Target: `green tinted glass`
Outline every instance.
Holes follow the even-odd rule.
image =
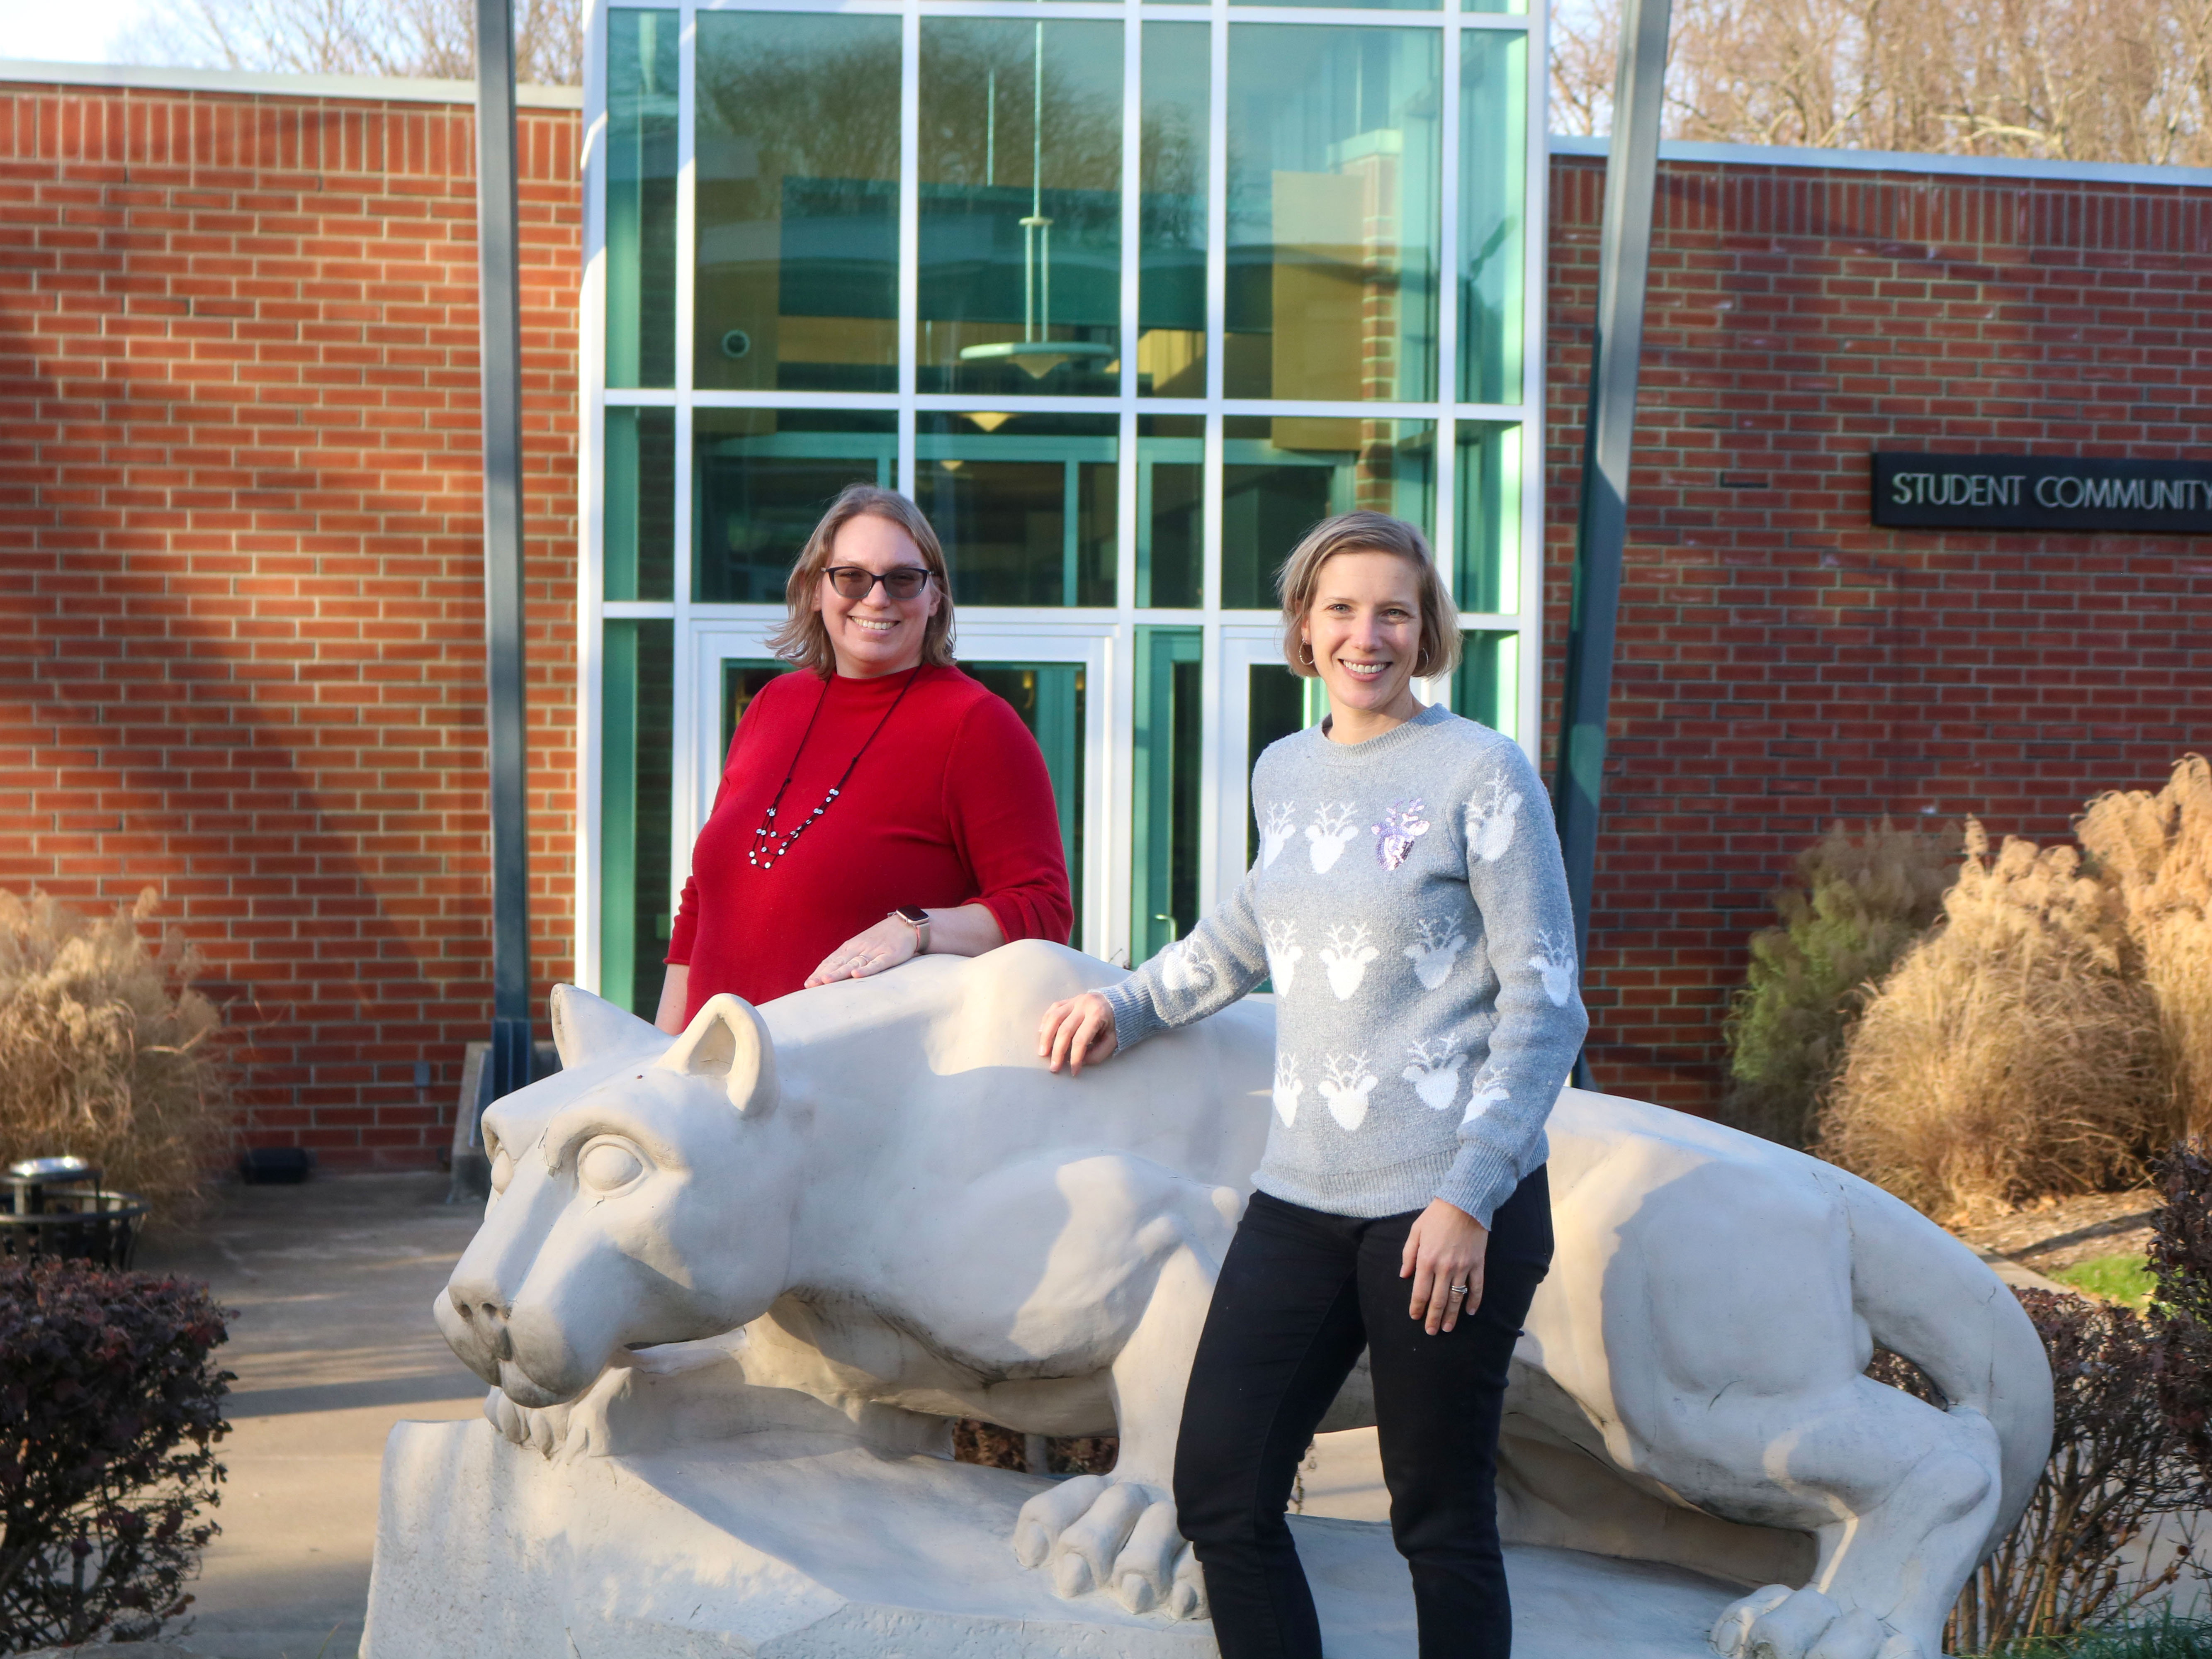
[[[697,237],[694,380],[701,388],[888,392],[896,389],[900,41],[896,18],[751,12],[702,12],[697,18]]]
[[[1143,961],[1188,931],[1197,920],[1202,685],[1202,633],[1195,627],[1139,626],[1137,630],[1133,763],[1132,963]]]
[[[1462,422],[1456,426],[1456,551],[1454,576],[1455,602],[1463,611],[1509,613],[1519,606],[1518,582],[1522,429],[1518,424]]]
[[[700,409],[694,413],[694,598],[703,602],[781,604],[788,572],[831,500],[850,483],[868,483],[888,488],[896,483],[896,416],[890,412]]]
[[[1117,22],[929,18],[921,24],[918,385],[921,392],[971,392],[997,398],[1040,394],[1112,394],[1119,389],[1122,27]]]
[[[672,408],[613,408],[606,410],[605,422],[605,483],[603,533],[604,597],[610,600],[666,600],[673,598],[675,413]]]
[[[1204,547],[1204,417],[1197,416],[1142,416],[1139,420],[1136,603],[1139,608],[1195,608],[1202,603]]]
[[[1118,422],[1111,416],[990,413],[923,414],[917,418],[915,500],[936,529],[945,550],[957,605],[1103,606],[1115,603]]]
[[[676,222],[678,155],[678,11],[619,9],[608,18],[605,289],[605,383],[609,387],[672,386],[674,380]]]
[[[1210,79],[1208,68],[1210,29],[1203,24],[1146,23],[1142,35],[1138,380],[1139,395],[1200,398],[1206,392],[1206,275]]]
[[[1431,530],[1434,508],[1434,423],[1429,421],[1321,417],[1229,416],[1224,423],[1222,525],[1222,603],[1225,608],[1273,609],[1279,603],[1274,585],[1277,570],[1304,532],[1326,516],[1358,508],[1383,511]]]
[[[1062,847],[1075,902],[1075,936],[1069,942],[1082,950],[1085,882],[1084,793],[1086,674],[1080,664],[963,660],[961,669],[1010,703],[1039,744],[1057,807]]]
[[[1462,658],[1452,678],[1451,704],[1455,713],[1492,727],[1508,737],[1517,737],[1518,636],[1510,632],[1468,631],[1462,634]]]
[[[665,620],[609,619],[605,624],[602,670],[600,983],[602,995],[643,1018],[651,1018],[658,1005],[670,934],[673,678],[673,623]]]
[[[1441,41],[1431,28],[1267,25],[1233,27],[1229,58],[1229,231],[1224,387],[1227,397],[1340,401],[1428,399],[1437,395]]]
[[[1461,76],[1461,398],[1468,402],[1516,404],[1522,401],[1527,137],[1527,37],[1518,31],[1470,30],[1462,34]]]

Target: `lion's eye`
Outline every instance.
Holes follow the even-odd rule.
[[[644,1173],[643,1161],[633,1148],[618,1141],[601,1140],[586,1148],[578,1161],[579,1181],[586,1188],[604,1193],[613,1192],[629,1185]]]
[[[494,1194],[503,1193],[510,1183],[514,1172],[514,1159],[503,1146],[496,1152],[491,1161],[490,1170],[490,1183]]]

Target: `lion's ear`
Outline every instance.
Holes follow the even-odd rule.
[[[663,1068],[687,1074],[712,1076],[722,1080],[729,1098],[740,1113],[752,1117],[765,1115],[777,1099],[778,1085],[773,1043],[763,1021],[752,1006],[732,994],[719,994],[707,1001],[657,1064]]]
[[[666,1036],[649,1023],[572,984],[556,984],[549,1001],[553,1036],[563,1069],[573,1069],[585,1063],[624,1053],[658,1050],[665,1045]]]

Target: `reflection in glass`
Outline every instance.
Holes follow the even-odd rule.
[[[1248,670],[1247,766],[1249,787],[1250,771],[1266,748],[1281,738],[1319,723],[1329,708],[1325,688],[1320,678],[1297,676],[1285,663],[1254,664]],[[1256,815],[1247,814],[1247,865],[1259,856],[1258,825]]]
[[[1222,605],[1228,608],[1273,608],[1277,603],[1275,574],[1298,540],[1320,520],[1355,507],[1389,513],[1431,531],[1434,498],[1434,422],[1419,420],[1228,416],[1224,422],[1222,519]]]
[[[927,19],[921,24],[918,388],[925,392],[1113,394],[1119,386],[1122,26],[1117,22]],[[896,115],[896,82],[887,107]]]
[[[608,408],[605,414],[604,598],[610,600],[668,600],[673,598],[675,413],[672,408]]]
[[[1012,706],[1036,740],[1042,754],[1057,809],[1063,851],[1075,902],[1076,924],[1071,944],[1082,950],[1085,881],[1084,785],[1086,673],[1080,664],[1040,662],[963,662],[959,666]]]
[[[1453,676],[1450,702],[1454,712],[1490,726],[1508,737],[1517,737],[1517,670],[1519,641],[1517,635],[1505,632],[1466,631],[1462,633],[1463,655]]]
[[[1138,627],[1133,769],[1132,960],[1140,962],[1189,930],[1198,919],[1200,728],[1202,697],[1202,632],[1196,627],[1141,626]]]
[[[789,569],[832,499],[850,483],[869,483],[889,488],[896,483],[896,416],[890,413],[701,408],[694,414],[694,598],[702,602],[781,603]]]
[[[1198,398],[1206,390],[1206,272],[1210,85],[1208,27],[1203,24],[1148,22],[1143,26],[1140,136],[1139,325],[1137,372],[1139,394]]]
[[[895,391],[896,383],[900,41],[896,18],[757,12],[702,12],[696,20],[697,247],[694,380],[702,389]]]
[[[1517,610],[1522,429],[1518,424],[1462,422],[1456,428],[1455,507],[1458,544],[1455,561],[1454,584],[1456,602],[1463,611],[1507,612]]]
[[[1527,38],[1519,32],[1470,29],[1462,35],[1461,124],[1461,399],[1492,404],[1522,402],[1527,121]]]
[[[726,763],[733,744],[737,728],[754,696],[775,678],[792,670],[794,665],[775,659],[747,659],[726,658],[721,663],[720,743],[717,752]]]
[[[667,620],[610,619],[605,623],[602,672],[600,994],[648,1018],[657,1006],[670,931],[673,679],[673,623]]]
[[[1527,0],[1459,0],[1459,9],[1464,12],[1481,14],[1525,15],[1528,9]]]
[[[1202,603],[1204,548],[1204,417],[1197,416],[1142,416],[1139,420],[1136,586],[1139,608],[1196,608]]]
[[[622,9],[608,18],[605,287],[605,383],[609,387],[672,386],[674,382],[675,273],[678,155],[678,11]]]
[[[1405,27],[1367,28],[1270,24],[1233,27],[1229,64],[1229,232],[1224,388],[1229,398],[1422,401],[1436,396],[1441,45],[1436,30]]]
[[[922,413],[917,422],[915,501],[936,528],[947,558],[955,599],[958,605],[1097,606],[1115,604],[1118,422],[1112,416],[979,412],[957,414]]]

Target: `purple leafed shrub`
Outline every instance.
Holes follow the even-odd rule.
[[[219,1502],[216,1442],[228,1431],[221,1407],[230,1374],[217,1369],[212,1354],[227,1336],[223,1314],[200,1284],[149,1274],[110,1273],[66,1262],[24,1264],[0,1264],[0,1652],[82,1642],[104,1633],[127,1639],[150,1638],[191,1600],[184,1589],[216,1527],[200,1512]]]

